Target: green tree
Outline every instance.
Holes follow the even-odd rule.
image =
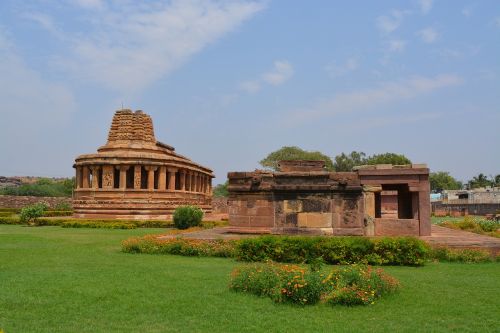
[[[265,158],[259,162],[264,168],[271,169],[278,172],[278,162],[284,160],[321,160],[325,161],[326,169],[332,171],[333,171],[333,163],[330,157],[318,151],[307,151],[295,146],[285,146],[280,149],[271,153]]]
[[[495,176],[495,186],[500,187],[500,174],[499,174]]]
[[[463,184],[450,175],[449,172],[445,172],[439,171],[441,172],[432,172],[429,177],[430,184],[431,188],[431,191],[436,192],[441,192],[444,190],[457,190],[462,188]]]
[[[475,176],[470,180],[468,182],[468,187],[471,189],[485,187],[490,186],[494,186],[495,184],[495,180],[491,179],[490,179],[485,175],[482,173],[478,174],[480,175]]]
[[[405,156],[401,154],[391,153],[386,153],[382,154],[375,154],[371,156],[366,159],[366,164],[370,165],[381,164],[403,165],[412,163],[410,159],[409,159]]]
[[[349,154],[347,156],[344,152],[339,155],[335,156],[334,161],[334,170],[338,172],[348,172],[352,171],[353,167],[361,165],[366,164],[366,154],[362,152],[353,151]]]
[[[228,181],[224,182],[226,183],[216,185],[213,189],[213,197],[227,197],[229,196],[228,187]]]

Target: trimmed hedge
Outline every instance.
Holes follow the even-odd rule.
[[[149,228],[166,228],[173,227],[172,221],[158,220],[128,220],[124,221],[116,220],[111,220],[101,219],[103,220],[93,219],[61,218],[54,219],[41,217],[37,219],[36,224],[38,226],[56,226],[78,228],[99,228],[122,229]],[[21,221],[18,216],[14,215],[12,216],[0,217],[0,224],[28,224]]]
[[[474,249],[456,249],[441,247],[435,248],[431,251],[430,257],[438,261],[453,262],[470,263],[474,263],[487,262],[494,261],[495,259],[490,252],[486,250]],[[500,260],[500,256],[496,256],[496,262]]]
[[[65,218],[59,218],[55,219],[42,217],[37,219],[36,224],[38,226],[59,226],[67,228],[97,228],[120,229],[151,228],[173,228],[173,222],[164,220],[123,220],[91,219]],[[21,225],[28,223],[21,222],[18,216],[14,215],[10,216],[0,216],[0,224]],[[208,221],[202,222],[201,229],[205,229],[227,225],[227,222]]]
[[[43,217],[56,217],[67,216],[71,216],[73,215],[73,211],[69,210],[48,210],[43,213]]]
[[[235,245],[236,241],[220,240],[202,240],[178,238],[173,238],[159,239],[157,235],[147,235],[143,237],[136,237],[128,239],[122,242],[122,251],[128,253],[166,254],[189,256],[216,257],[234,257]]]
[[[236,251],[237,259],[244,261],[263,261],[270,260],[278,262],[297,263],[308,262],[317,258],[322,258],[327,264],[347,264],[361,262],[377,265],[422,265],[425,261],[430,247],[424,242],[414,237],[391,237],[377,238],[355,237],[314,237],[292,236],[262,236],[262,237],[242,239],[238,243]]]
[[[277,236],[262,236],[260,237],[243,239],[235,241],[220,240],[224,245],[225,252],[224,256],[232,256],[238,260],[254,262],[271,260],[276,262],[299,263],[315,262],[319,258],[326,263],[333,264],[365,263],[379,265],[405,265],[416,266],[425,264],[429,250],[428,245],[422,241],[412,237],[401,237],[374,239],[359,237],[299,237]],[[211,251],[205,249],[211,247],[212,243],[203,240],[193,241],[180,238],[172,239],[160,239],[154,235],[130,239],[122,242],[122,251],[132,253],[167,254],[195,255],[200,256],[210,255]],[[218,248],[222,243],[217,243]]]

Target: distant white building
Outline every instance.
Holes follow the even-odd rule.
[[[500,203],[500,187],[487,187],[485,188],[480,188],[469,190],[444,190],[442,193],[442,201],[452,203],[452,202],[473,203]]]

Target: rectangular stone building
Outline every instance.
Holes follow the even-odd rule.
[[[430,235],[429,169],[424,165],[412,165],[398,166],[386,165],[362,166],[351,172],[329,172],[325,170],[323,161],[282,161],[278,172],[261,171],[247,172],[232,172],[228,173],[229,185],[229,215],[230,231],[241,233],[261,233],[351,235],[379,236],[384,235]]]

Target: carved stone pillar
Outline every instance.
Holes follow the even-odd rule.
[[[154,171],[158,168],[155,166],[146,166],[145,168],[148,173],[148,178],[147,189],[150,190],[154,190]]]
[[[186,187],[186,171],[184,170],[180,170],[180,189],[181,191],[185,191]]]
[[[158,189],[158,190],[165,191],[166,189],[166,174],[167,170],[165,166],[161,166],[159,170]]]
[[[375,193],[378,193],[382,191],[382,188],[379,186],[372,186],[365,185],[363,188],[364,205],[365,209],[364,224],[364,234],[367,236],[375,236],[375,222],[376,212]]]
[[[82,183],[82,187],[85,188],[89,188],[90,186],[90,176],[89,167],[87,166],[83,166],[82,169],[82,178],[83,176]]]
[[[427,236],[431,235],[430,209],[431,204],[430,203],[430,187],[428,179],[428,176],[426,176],[426,179],[422,180],[420,185],[422,189],[418,194],[418,214],[419,220],[420,236]]]
[[[136,165],[135,167],[134,165],[134,189],[136,190],[141,189],[141,167],[140,165]]]
[[[90,168],[92,172],[92,188],[94,189],[98,189],[99,187],[99,174],[100,166],[91,166]]]
[[[112,189],[114,186],[114,166],[110,165],[105,165],[102,170],[103,174],[102,187],[104,189]]]
[[[173,191],[175,190],[176,178],[176,173],[178,169],[176,168],[168,168],[169,176],[169,186],[168,184],[169,189]]]
[[[82,175],[81,177],[82,169],[80,166],[77,166],[76,169],[76,188],[78,189],[82,187],[81,180],[82,182]]]
[[[190,191],[191,181],[190,171],[186,170],[185,173],[185,191]]]
[[[126,165],[122,165],[117,167],[117,169],[120,171],[119,186],[120,189],[126,189],[126,173],[130,166]]]
[[[193,176],[193,186],[192,190],[193,192],[197,192],[198,182],[198,177],[197,173],[194,173]]]
[[[206,176],[203,174],[202,173],[201,180],[201,191],[199,192],[205,193],[206,187]]]

